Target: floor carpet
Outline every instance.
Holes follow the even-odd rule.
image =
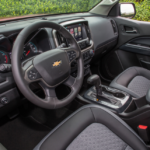
[[[38,143],[42,140],[42,138],[52,130],[49,128],[44,126],[36,121],[31,117],[25,117],[27,118],[21,117],[19,117],[15,119],[14,120],[4,121],[0,123],[0,144],[1,142],[3,146],[7,148],[7,150],[32,150],[37,144]]]

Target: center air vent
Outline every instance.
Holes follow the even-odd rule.
[[[112,19],[111,22],[113,29],[114,33],[117,34],[117,28],[115,23]]]
[[[57,30],[56,34],[59,46],[60,45],[63,43],[66,44],[67,47],[68,45],[67,41]]]

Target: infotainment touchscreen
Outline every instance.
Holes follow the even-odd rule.
[[[78,41],[79,41],[83,39],[82,30],[82,24],[76,24],[74,25],[66,26],[66,28],[68,31],[68,33],[69,31],[71,35]]]

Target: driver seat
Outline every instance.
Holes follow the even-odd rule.
[[[34,149],[35,150],[90,150],[143,150],[147,150],[146,146],[140,137],[121,119],[113,113],[107,109],[104,108],[96,105],[86,105],[75,112],[62,122],[45,137]]]

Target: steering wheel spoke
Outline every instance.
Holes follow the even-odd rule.
[[[55,88],[48,87],[44,82],[40,81],[39,84],[42,88],[44,91],[46,99],[48,97],[53,97],[57,98],[55,90]]]
[[[32,63],[32,60],[31,60],[25,64],[22,68],[24,76],[24,78],[28,84],[32,83],[33,82],[39,81],[41,78],[40,74],[38,72],[35,68]]]
[[[75,78],[71,76],[69,76],[69,78],[62,84],[64,84],[69,87],[73,87],[74,83],[76,82],[76,78]]]

